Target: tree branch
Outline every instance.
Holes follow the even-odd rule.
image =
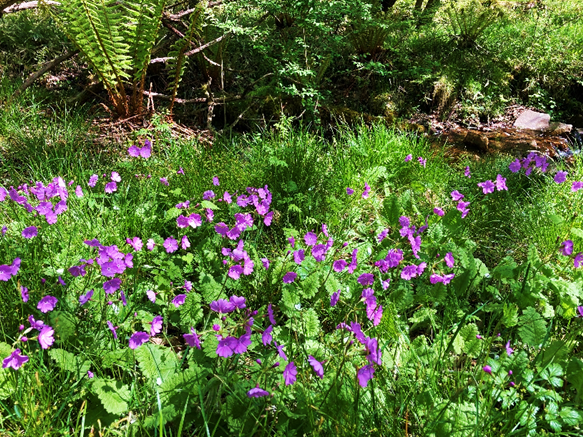
[[[4,8],[5,9],[0,9],[0,15],[11,13],[18,12],[22,10],[31,9],[39,7],[39,5],[39,1],[34,1],[26,2],[18,4],[14,4],[18,1],[11,1],[7,4],[13,3],[9,6]],[[59,6],[60,4],[59,2],[51,0],[45,0],[41,2],[43,6],[44,5],[49,5]]]
[[[47,72],[66,60],[71,58],[78,54],[80,50],[73,50],[75,51],[68,52],[61,56],[51,61],[46,63],[37,71],[29,76],[19,89],[13,94],[12,99],[19,95],[36,81],[40,77]]]
[[[187,57],[195,54],[201,52],[207,48],[221,41],[228,36],[230,32],[228,32],[223,35],[201,46],[189,51],[183,55]],[[170,60],[176,58],[172,57],[163,57],[161,58],[156,58],[151,60],[149,64],[160,63],[166,63]]]

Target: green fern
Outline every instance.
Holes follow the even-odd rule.
[[[165,0],[135,0],[122,3],[102,0],[69,0],[62,3],[63,15],[57,17],[64,31],[84,55],[107,90],[118,115],[122,116],[141,111],[145,75],[161,21]],[[132,98],[128,99],[125,89],[126,81],[131,81],[133,91]]]

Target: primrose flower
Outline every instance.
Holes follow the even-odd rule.
[[[347,187],[346,190],[347,195],[352,195],[354,192],[355,191],[351,188]]]
[[[490,376],[492,373],[492,371],[491,366],[487,365],[482,368],[484,372],[488,373]]]
[[[297,373],[297,369],[293,361],[288,363],[283,372],[284,381],[285,381],[285,386],[294,384],[296,381]]]
[[[215,193],[211,190],[210,190],[203,192],[203,200],[209,200],[215,197]]]
[[[107,321],[108,328],[110,329],[114,337],[114,339],[118,339],[116,330],[117,328],[116,326],[115,328],[111,321]]]
[[[273,341],[272,333],[271,335],[273,329],[273,325],[269,325],[264,331],[262,334],[262,342],[265,347]]]
[[[335,272],[339,272],[343,271],[346,267],[347,266],[347,262],[345,260],[341,259],[333,262],[333,269]]]
[[[156,335],[161,332],[162,328],[163,320],[162,316],[158,315],[153,318],[153,319],[151,323],[150,334],[152,337]]]
[[[389,229],[385,229],[381,231],[377,237],[379,243],[383,241],[387,236],[389,231]]]
[[[496,189],[499,191],[505,190],[507,191],[508,189],[506,185],[506,178],[502,177],[502,175],[498,174],[495,182],[496,186]]]
[[[229,313],[234,311],[236,307],[233,303],[224,299],[219,299],[211,302],[210,307],[211,310],[220,313],[224,314]]]
[[[483,194],[486,194],[493,193],[495,186],[490,180],[487,180],[487,181],[476,184],[483,189]]]
[[[459,201],[465,197],[465,196],[458,191],[456,190],[455,190],[450,193],[453,200],[455,201]]]
[[[112,294],[120,288],[121,284],[121,279],[117,278],[112,279],[104,282],[103,287],[104,290],[106,294]]]
[[[404,162],[408,162],[412,160],[412,154],[408,154],[405,158]]]
[[[98,180],[98,176],[99,175],[95,174],[91,176],[88,183],[88,186],[92,188],[95,187],[96,184]]]
[[[153,303],[157,302],[156,301],[156,294],[155,292],[151,290],[147,290],[146,293],[147,296],[149,300]]]
[[[304,239],[306,245],[309,246],[313,246],[317,244],[317,238],[316,234],[312,232],[309,232],[305,234]]]
[[[424,167],[426,167],[426,159],[422,158],[423,157],[418,157],[418,162]]]
[[[402,271],[401,272],[401,278],[405,280],[410,280],[415,277],[417,276],[417,266],[413,265],[409,265],[405,267],[404,267]]]
[[[302,249],[298,250],[293,252],[294,262],[299,265],[305,258],[305,251]]]
[[[56,305],[58,301],[58,299],[52,296],[48,295],[46,296],[45,296],[38,302],[37,307],[42,313],[46,313],[53,310]]]
[[[112,181],[106,184],[104,189],[105,191],[105,193],[110,194],[116,191],[117,191],[117,185],[115,181]]]
[[[341,290],[339,289],[331,295],[330,302],[330,306],[333,307],[337,304],[340,296]]]
[[[135,349],[148,341],[150,337],[149,337],[148,333],[140,331],[133,333],[130,338],[129,343],[129,348],[131,349]]]
[[[148,250],[152,251],[154,249],[155,245],[155,241],[152,239],[148,239],[147,244],[146,246]]]
[[[167,253],[172,253],[178,250],[178,244],[176,240],[172,237],[168,237],[164,242],[163,245],[166,250]]]
[[[20,288],[22,301],[25,303],[28,302],[29,298],[29,291],[27,287],[21,286]]]
[[[509,166],[509,168],[512,173],[516,173],[520,170],[521,166],[521,163],[519,159],[517,157],[516,160],[512,162]]]
[[[324,372],[322,363],[315,359],[313,356],[309,355],[308,357],[308,361],[309,363],[312,367],[317,376],[321,379],[323,379]]]
[[[369,273],[365,273],[363,274],[362,274],[358,277],[357,282],[363,286],[373,285],[374,281],[374,275]]]
[[[182,305],[184,304],[186,298],[186,294],[179,294],[172,300],[172,304],[177,308]]]
[[[33,238],[34,237],[38,235],[38,232],[37,227],[33,226],[32,226],[25,228],[22,232],[22,236],[27,239]]]
[[[443,210],[443,209],[437,207],[436,206],[433,210],[434,213],[439,216],[444,216],[445,214]]]
[[[187,236],[185,235],[184,235],[181,240],[181,248],[184,250],[188,249],[191,245],[189,241]]]
[[[183,337],[188,345],[191,347],[195,347],[199,349],[201,349],[200,340],[200,338],[193,328],[191,326],[191,334],[183,334]]]
[[[273,304],[269,303],[267,308],[268,316],[269,320],[272,325],[276,325],[276,322],[274,316],[272,305]]]
[[[289,284],[294,282],[297,277],[297,273],[293,272],[287,272],[283,277],[283,281],[285,284]]]
[[[455,261],[452,252],[448,252],[444,257],[444,260],[446,264],[449,268],[453,268],[455,263]]]
[[[29,361],[29,357],[21,354],[21,349],[17,349],[11,353],[8,357],[3,360],[2,368],[6,368],[11,367],[15,370],[17,370],[25,363]]]
[[[505,346],[506,352],[508,356],[511,356],[514,350],[514,349],[510,347],[510,339],[506,344]]]
[[[235,308],[242,309],[246,308],[246,301],[245,297],[233,295],[229,299],[229,301]]]
[[[313,247],[311,252],[313,257],[317,262],[321,262],[325,259],[325,255],[327,250],[327,246],[322,244],[318,244]]]
[[[558,171],[554,178],[554,182],[555,182],[558,184],[565,182],[566,178],[566,177],[568,173],[564,171]]]
[[[459,201],[456,207],[462,214],[461,217],[464,218],[466,217],[469,212],[469,209],[467,208],[470,204],[470,202],[467,202]]]
[[[149,158],[151,155],[151,144],[149,140],[146,140],[144,146],[140,148],[134,145],[128,148],[128,154],[133,157],[141,157],[145,159]]]
[[[269,395],[269,392],[258,387],[260,386],[258,384],[256,387],[252,389],[247,392],[247,396],[250,398],[255,398],[267,396]]]
[[[79,302],[82,307],[85,304],[92,298],[94,291],[95,290],[91,289],[85,294],[80,296],[79,298]]]
[[[575,256],[574,261],[574,266],[575,268],[579,268],[582,264],[583,266],[583,252],[580,252]]]
[[[119,174],[119,173],[114,171],[114,172],[111,173],[111,181],[117,182],[121,182],[121,178]]]
[[[47,349],[51,346],[53,345],[54,341],[54,331],[52,327],[48,326],[44,325],[40,332],[38,336],[39,345],[40,344],[42,349]]]
[[[269,267],[270,263],[269,259],[265,258],[261,258],[261,260],[263,267],[267,270]]]
[[[364,190],[362,194],[362,198],[365,199],[367,199],[369,197],[369,193],[370,193],[371,188],[365,181],[365,186]]]
[[[574,181],[572,184],[571,192],[575,192],[579,190],[583,189],[583,181]]]
[[[358,370],[357,375],[360,386],[364,388],[368,386],[368,381],[372,379],[374,374],[374,368],[372,364],[369,364],[365,366]]]
[[[469,177],[467,178],[471,178],[470,166],[466,166],[464,172],[464,176]]]
[[[169,183],[167,177],[161,177],[159,180],[161,184],[166,185],[164,186],[169,186]]]
[[[570,256],[573,252],[573,244],[572,240],[566,240],[561,243],[561,247],[560,252],[565,256]]]

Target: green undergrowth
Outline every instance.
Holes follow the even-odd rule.
[[[100,142],[92,133],[87,110],[47,109],[41,98],[31,91],[0,114],[0,187],[21,187],[0,203],[0,225],[7,228],[0,240],[0,263],[3,269],[19,257],[22,265],[0,287],[0,322],[0,360],[18,349],[30,359],[19,368],[0,369],[0,434],[5,435],[214,435],[426,435],[430,436],[579,434],[582,421],[583,363],[580,351],[582,288],[579,253],[582,249],[581,192],[571,192],[571,182],[583,180],[582,163],[550,162],[546,174],[535,169],[530,176],[509,171],[510,157],[495,156],[480,162],[449,162],[421,138],[380,125],[339,130],[331,139],[306,131],[286,129],[217,139],[212,145],[175,138],[161,119],[122,145]],[[40,180],[45,186],[60,176],[68,190],[67,207],[52,225],[11,198]],[[94,238],[114,256],[132,254],[118,277],[122,288],[106,294],[108,277],[98,265],[98,252],[83,242]],[[269,216],[234,202],[249,187],[270,191]],[[242,352],[220,357],[216,335],[241,337],[248,326],[251,344]],[[31,315],[54,329],[54,343],[43,349],[27,318]],[[221,237],[215,227],[220,221],[231,227],[246,213],[254,222],[233,239]],[[253,271],[236,278],[228,273],[241,262],[231,255],[240,238]],[[235,295],[246,298],[246,308],[218,314],[208,304]],[[139,347],[128,347],[135,332],[148,332],[155,315],[163,318],[162,328]],[[506,179],[507,189],[485,194],[477,184],[499,176]],[[153,153],[146,159],[127,155],[132,144],[142,147],[151,140]],[[463,219],[450,194],[454,189],[462,193],[470,211]],[[382,267],[390,249],[403,251],[399,266]],[[53,311],[41,312],[36,305],[46,295],[59,299]],[[288,386],[281,374],[293,361],[298,374]],[[425,226],[417,246],[401,233]],[[367,340],[337,325],[359,322]],[[200,214],[201,224],[180,227],[180,217]],[[202,349],[184,340],[192,327],[201,337]],[[360,298],[372,273],[373,304]],[[306,233],[312,232],[326,254],[321,259]],[[567,239],[574,243],[572,254],[562,256],[559,245]],[[353,266],[353,275],[332,265],[341,259]],[[140,251],[125,243],[127,238],[140,238],[144,246]],[[35,225],[39,234],[26,239],[23,230]],[[106,194],[104,186],[116,178],[117,190]],[[552,180],[561,171],[568,171],[566,183]],[[178,241],[178,250],[164,249],[172,237]],[[408,265],[423,271],[406,279]],[[81,306],[79,299],[92,290],[93,297]],[[272,342],[285,346],[285,360]],[[40,202],[29,192],[28,200],[35,208]],[[88,186],[91,175],[99,175],[95,187]],[[117,326],[117,340],[106,324]],[[84,266],[85,275],[77,274],[73,267]],[[231,194],[233,203],[227,205],[225,191]],[[323,365],[321,377],[314,360]],[[271,328],[273,339],[263,337]],[[79,184],[83,197],[74,193]],[[176,207],[188,200],[188,208]]]

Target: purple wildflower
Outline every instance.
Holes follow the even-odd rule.
[[[565,182],[566,178],[568,173],[564,171],[558,171],[554,178],[554,182],[555,182],[558,184]]]
[[[88,302],[92,297],[94,292],[93,289],[91,289],[85,294],[80,296],[79,298],[79,302],[81,306],[82,306]]]
[[[162,328],[163,320],[162,316],[158,315],[153,318],[153,319],[151,323],[150,332],[150,336],[154,336],[161,332]]]
[[[269,267],[270,263],[268,259],[266,258],[261,258],[261,260],[263,267],[267,270]]]
[[[358,379],[360,386],[364,388],[368,386],[368,381],[372,379],[374,374],[374,368],[372,364],[369,364],[359,369],[357,373]]]
[[[33,226],[32,226],[25,228],[22,232],[22,236],[25,238],[29,239],[34,237],[38,235],[38,232],[37,227]]]
[[[317,376],[321,379],[323,379],[324,372],[322,363],[315,359],[313,356],[309,355],[308,357],[308,361],[309,363],[312,367]]]
[[[508,356],[511,356],[514,350],[514,349],[510,347],[510,339],[506,344],[505,346],[506,352]]]
[[[285,386],[294,384],[296,381],[297,373],[297,369],[293,361],[288,363],[283,372],[284,381],[285,381]]]
[[[469,177],[467,178],[471,178],[470,166],[466,166],[464,172],[464,176]]]
[[[116,326],[115,328],[111,321],[107,321],[108,328],[110,329],[114,337],[114,339],[118,339],[116,330],[117,328]]]
[[[364,190],[362,194],[362,198],[367,199],[369,197],[369,193],[370,193],[371,188],[365,181],[365,186]]]
[[[29,361],[29,357],[21,354],[21,349],[17,349],[11,353],[8,357],[3,360],[2,368],[6,368],[11,367],[15,370],[17,370],[25,363]]]
[[[29,291],[27,287],[21,286],[20,289],[22,301],[25,303],[28,302],[29,298]]]
[[[293,272],[287,272],[283,277],[283,281],[285,284],[289,284],[294,282],[297,277],[297,273]]]
[[[166,185],[164,186],[169,186],[169,183],[167,177],[161,177],[159,180],[161,184]]]
[[[172,304],[177,308],[182,305],[184,304],[186,298],[186,294],[179,294],[172,300]]]
[[[412,160],[412,154],[408,154],[405,158],[404,162],[408,162]]]
[[[490,366],[488,365],[487,365],[482,368],[484,372],[488,373],[490,375],[492,374],[492,370]]]
[[[354,192],[355,191],[351,188],[347,187],[346,190],[347,195],[352,195]]]
[[[133,334],[130,338],[129,343],[129,348],[131,349],[135,349],[140,346],[149,341],[149,337],[148,333],[142,331],[138,331]]]
[[[301,250],[294,251],[293,255],[294,259],[294,262],[299,265],[305,258],[305,252],[303,249],[299,249]]]
[[[330,306],[333,307],[338,303],[341,291],[340,289],[339,289],[331,295],[330,302]]]
[[[339,272],[343,271],[346,267],[347,266],[347,262],[345,260],[341,259],[333,262],[333,269],[335,272]]]
[[[495,185],[489,180],[487,180],[487,181],[476,184],[483,189],[483,194],[487,194],[495,192],[494,191]]]
[[[327,246],[322,244],[316,244],[312,249],[311,253],[314,258],[317,262],[321,262],[325,259],[325,255],[327,250]]]
[[[113,181],[106,184],[104,189],[105,191],[105,193],[110,194],[116,191],[117,191],[117,186],[116,182]]]
[[[469,212],[469,209],[467,208],[470,204],[470,202],[467,202],[459,201],[456,207],[462,214],[461,217],[464,218],[466,217]]]
[[[272,325],[276,325],[276,322],[274,316],[273,308],[271,303],[269,303],[267,308],[268,316],[269,320]]]
[[[579,253],[575,255],[574,260],[574,266],[575,268],[579,268],[582,264],[583,266],[583,252],[579,252]]]
[[[193,328],[191,326],[191,334],[183,334],[183,337],[188,345],[191,347],[195,347],[199,349],[201,348],[200,342],[200,338]]]
[[[516,173],[520,170],[521,166],[520,160],[517,158],[516,160],[512,162],[509,166],[509,168],[512,173]]]
[[[98,176],[99,175],[95,174],[91,176],[88,183],[88,186],[92,188],[95,187],[96,184],[98,180]]]
[[[357,282],[363,286],[373,285],[374,281],[374,275],[369,273],[363,273],[358,277]]]
[[[418,157],[418,162],[424,167],[426,167],[426,159],[422,158],[423,157]]]
[[[45,325],[40,331],[40,332],[38,336],[39,345],[40,343],[42,349],[47,349],[54,344],[54,331],[52,327],[48,326]]]
[[[203,200],[209,200],[215,197],[215,193],[211,190],[210,190],[203,192]]]
[[[166,250],[167,253],[172,253],[178,250],[178,244],[176,240],[172,237],[168,237],[164,242],[163,245]]]
[[[309,246],[313,246],[317,244],[317,238],[316,234],[312,232],[309,232],[305,234],[304,239],[306,245]]]
[[[48,295],[46,296],[45,296],[38,302],[37,307],[42,313],[46,313],[53,310],[56,305],[58,301],[59,300],[55,297]]]
[[[566,240],[561,243],[561,247],[560,252],[565,256],[570,256],[573,252],[573,241],[571,240]]]
[[[444,257],[445,262],[446,264],[449,268],[453,268],[455,263],[455,261],[452,253],[450,252],[448,252]]]
[[[264,331],[262,334],[262,342],[264,346],[266,346],[272,342],[273,338],[271,334],[271,333],[273,329],[273,325],[269,325]]]
[[[502,175],[498,174],[495,182],[496,186],[496,189],[499,191],[505,190],[507,191],[508,189],[506,185],[506,178],[502,177]]]
[[[226,314],[234,311],[236,307],[233,303],[224,299],[219,299],[210,303],[210,309],[215,312]]]
[[[452,198],[454,201],[458,201],[464,198],[465,196],[458,191],[456,190],[455,190],[450,193]]]
[[[262,389],[257,385],[256,387],[252,389],[247,392],[247,396],[250,398],[255,398],[267,396],[270,394],[267,391]]]

